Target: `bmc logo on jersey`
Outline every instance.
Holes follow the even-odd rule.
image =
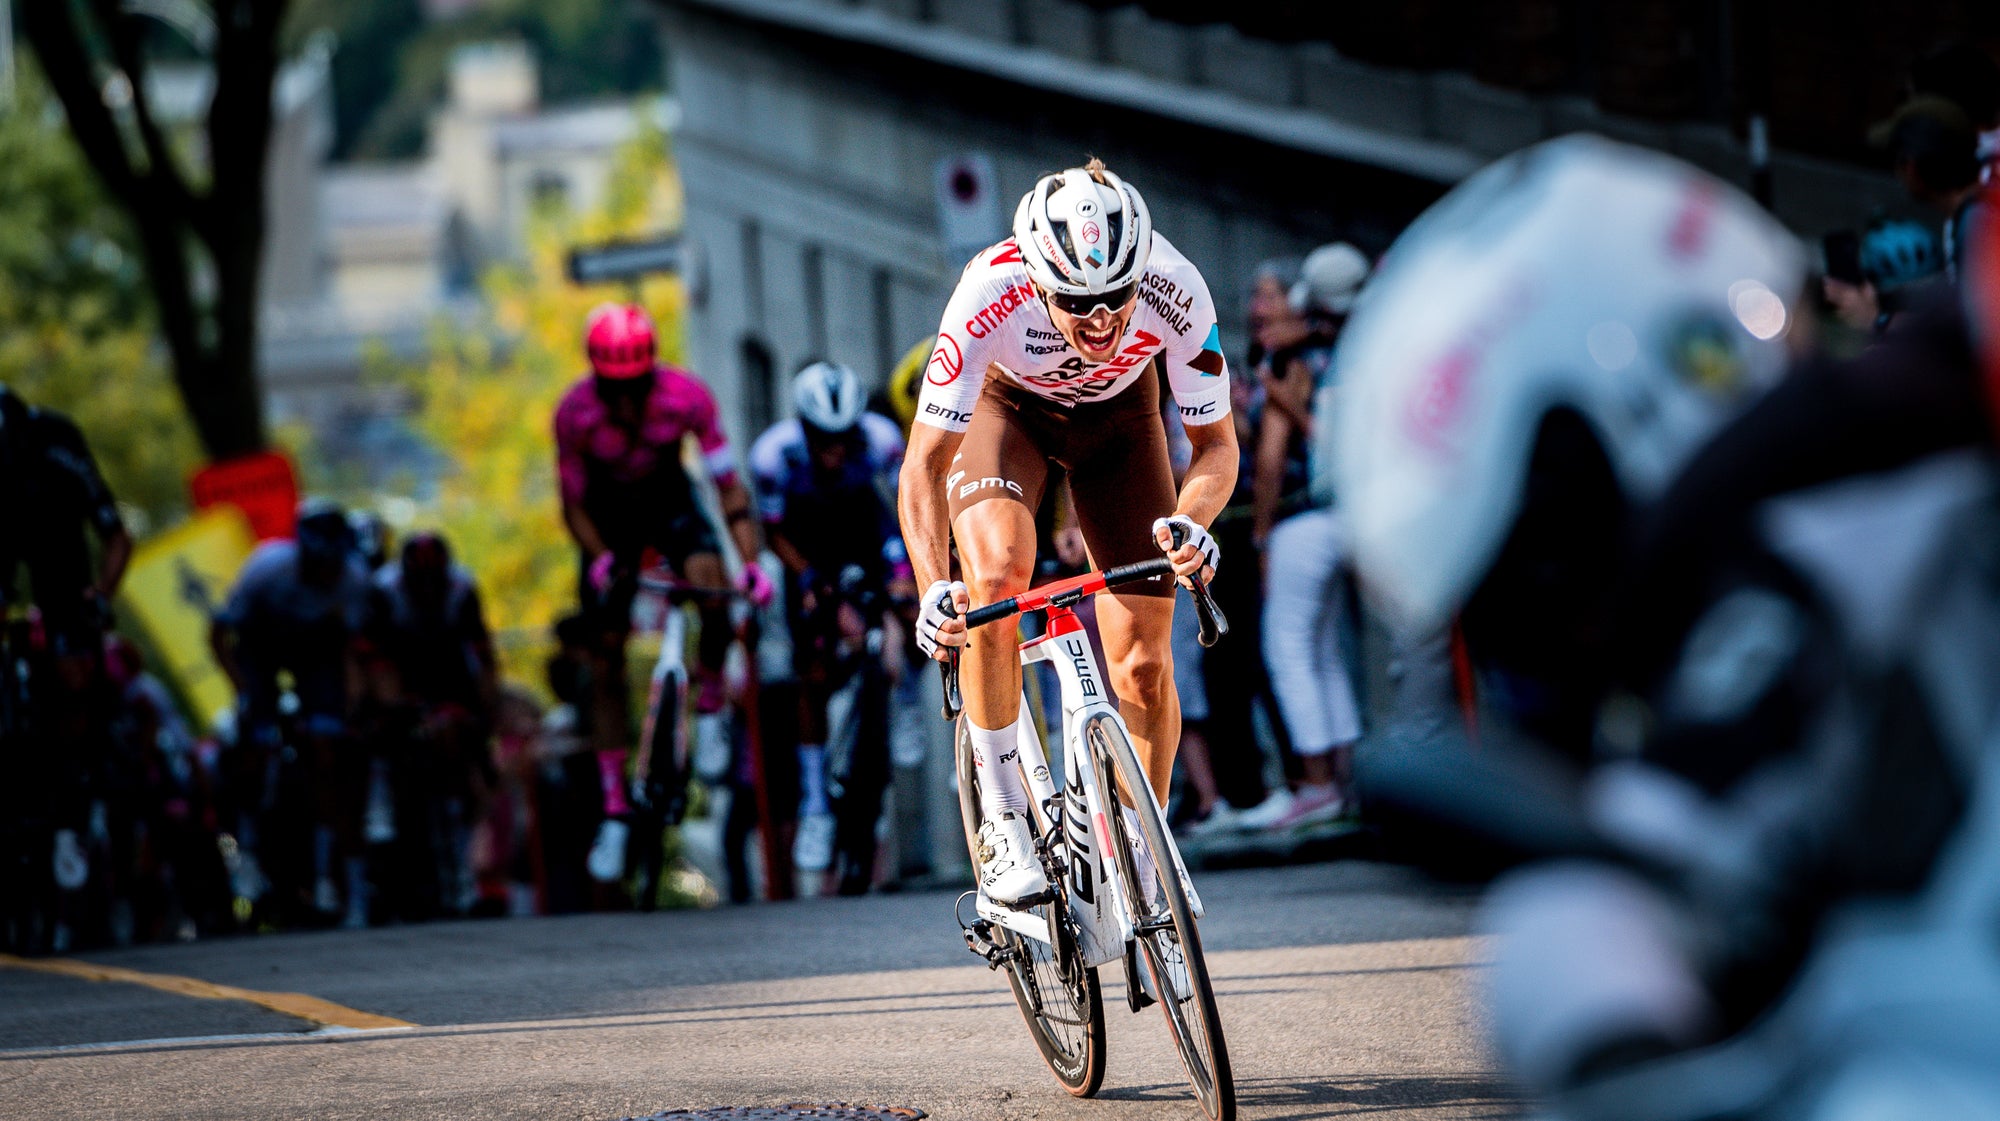
[[[926,380],[935,385],[949,385],[959,377],[962,371],[963,361],[961,348],[954,338],[947,333],[939,336],[926,371]]]

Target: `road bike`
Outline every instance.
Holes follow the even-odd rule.
[[[688,713],[689,672],[687,667],[688,621],[684,605],[724,601],[735,603],[745,597],[738,588],[689,585],[662,568],[641,573],[638,581],[646,632],[657,627],[660,637],[657,656],[650,672],[648,698],[629,788],[629,806],[614,814],[615,802],[607,796],[607,815],[587,860],[594,877],[608,883],[635,873],[634,900],[641,911],[654,909],[665,868],[664,830],[679,825],[687,811],[689,780],[695,772]],[[738,622],[738,639],[746,639],[745,624]],[[728,732],[720,727],[710,735],[726,739]]]
[[[1060,581],[967,613],[968,629],[1033,611],[1046,612],[1045,632],[1020,646],[1022,663],[1048,662],[1061,682],[1063,785],[1057,787],[1024,695],[1018,725],[1019,760],[1032,808],[1030,827],[1051,888],[1022,909],[1003,907],[976,890],[960,897],[957,910],[967,946],[995,969],[1004,969],[1029,1032],[1058,1082],[1073,1096],[1089,1097],[1100,1088],[1105,1070],[1106,1030],[1098,968],[1118,959],[1124,965],[1128,1003],[1134,1013],[1159,1002],[1203,1113],[1214,1121],[1232,1121],[1235,1103],[1229,1058],[1196,923],[1203,909],[1073,606],[1086,597],[1133,582],[1174,578],[1170,561],[1161,558]],[[979,864],[980,783],[963,717],[955,657],[945,663],[945,717],[957,720],[956,757],[960,805],[968,847]],[[1227,628],[1202,582],[1194,582],[1204,645],[1212,645]],[[1121,806],[1131,808],[1139,826],[1136,838]]]

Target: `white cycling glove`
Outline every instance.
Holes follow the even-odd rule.
[[[1172,554],[1175,550],[1172,533],[1173,528],[1178,527],[1183,544],[1194,546],[1203,557],[1205,565],[1212,570],[1219,570],[1219,547],[1206,529],[1185,515],[1176,515],[1156,519],[1152,527],[1157,542],[1165,553]],[[1159,542],[1164,529],[1168,534],[1163,544]]]
[[[921,650],[928,656],[937,659],[940,647],[939,630],[947,620],[957,616],[954,600],[955,593],[967,591],[963,582],[937,580],[925,590],[920,602],[920,612],[915,629],[916,640]],[[951,614],[946,614],[949,607]]]

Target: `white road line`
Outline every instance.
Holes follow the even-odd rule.
[[[326,1026],[310,1031],[249,1033],[99,1042],[5,1049],[0,1049],[0,1059],[167,1047],[195,1047],[222,1044],[313,1041],[411,1032],[414,1026],[357,1029],[337,1026]]]

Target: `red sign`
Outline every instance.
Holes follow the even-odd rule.
[[[293,536],[299,494],[293,465],[281,452],[265,451],[215,463],[198,470],[190,480],[190,496],[198,511],[219,504],[235,505],[243,511],[259,541]]]

